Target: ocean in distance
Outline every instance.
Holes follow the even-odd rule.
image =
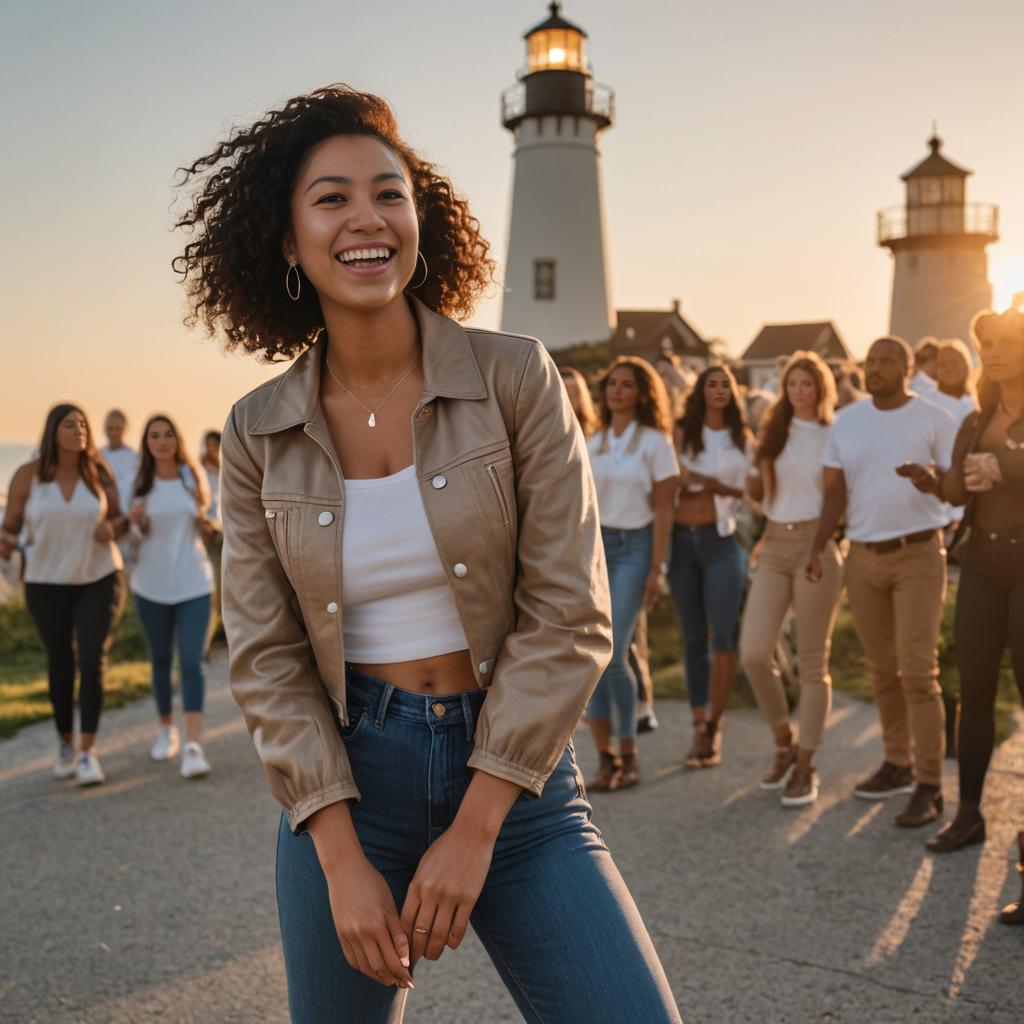
[[[0,443],[0,502],[2,502],[12,477],[17,468],[30,459],[35,449],[33,445]]]

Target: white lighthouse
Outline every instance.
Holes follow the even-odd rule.
[[[502,122],[514,135],[514,177],[501,323],[502,330],[536,336],[553,350],[582,342],[606,341],[611,333],[612,317],[608,282],[598,137],[613,121],[614,94],[609,88],[595,84],[585,54],[586,32],[561,16],[561,4],[552,2],[549,17],[526,33],[527,61],[516,84],[502,95]]]
[[[989,203],[966,203],[966,179],[971,172],[942,155],[942,140],[933,134],[929,142],[930,154],[901,178],[906,184],[906,205],[881,211],[878,215],[878,243],[891,251],[894,261],[890,332],[914,344],[926,335],[941,338],[957,337],[968,341],[970,320],[975,313],[991,305],[992,289],[988,277],[986,246],[998,239],[998,207]]]

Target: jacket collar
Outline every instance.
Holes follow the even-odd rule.
[[[476,400],[487,398],[487,390],[466,331],[456,322],[432,311],[415,297],[411,297],[411,307],[418,324],[423,354],[424,402],[439,397]],[[321,377],[327,343],[326,334],[321,331],[321,337],[295,361],[279,380],[265,409],[248,432],[254,435],[271,434],[314,420],[318,410]]]

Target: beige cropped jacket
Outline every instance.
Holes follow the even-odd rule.
[[[468,764],[539,795],[576,725],[611,652],[610,605],[594,488],[584,444],[554,364],[541,344],[531,339],[463,327],[413,301],[422,341],[424,392],[412,418],[415,466],[426,512],[464,630],[478,684],[487,693]],[[284,806],[293,831],[320,807],[360,796],[338,728],[347,723],[342,593],[345,484],[318,399],[325,341],[320,339],[283,373],[233,405],[222,438],[223,614],[228,641],[232,692],[245,717],[274,796]]]

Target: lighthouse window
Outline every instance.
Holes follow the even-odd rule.
[[[534,300],[555,300],[555,260],[534,260]]]

